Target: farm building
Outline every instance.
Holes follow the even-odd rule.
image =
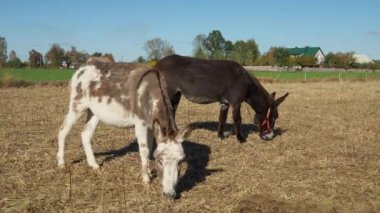
[[[362,54],[354,54],[353,57],[356,63],[361,64],[372,64],[375,62],[367,56]]]
[[[309,56],[313,57],[317,59],[317,64],[322,64],[325,60],[325,56],[323,52],[320,47],[312,47],[306,46],[303,48],[296,47],[294,48],[289,48],[289,52],[291,56],[296,57],[305,56]]]

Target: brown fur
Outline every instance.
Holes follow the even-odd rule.
[[[147,122],[150,127],[152,127],[154,120],[159,120],[162,129],[166,136],[174,136],[177,130],[173,116],[172,109],[166,90],[166,86],[165,81],[158,71],[144,64],[126,63],[112,63],[96,61],[91,62],[86,65],[93,65],[101,72],[100,80],[96,81],[91,81],[89,87],[89,94],[90,98],[98,98],[99,102],[106,98],[109,105],[112,101],[115,101],[122,105],[126,110],[131,112]],[[137,91],[144,81],[146,84],[146,88],[143,95],[139,97],[137,95]],[[156,112],[152,112],[154,99],[159,100],[160,104],[156,105],[160,108]],[[138,102],[141,102],[142,107],[138,108]]]

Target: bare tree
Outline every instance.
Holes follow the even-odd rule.
[[[150,40],[149,40],[144,44],[144,48],[147,53],[148,57],[147,56],[148,60],[158,60],[166,56],[170,55],[175,54],[175,52],[173,46],[167,41],[160,38],[155,38]]]
[[[34,50],[29,51],[29,66],[33,68],[43,66],[44,64],[44,62],[42,54],[37,51],[33,49]]]
[[[52,67],[60,67],[64,61],[65,59],[65,53],[64,49],[61,48],[59,44],[55,43],[57,44],[53,44],[49,50],[45,55],[45,63]]]
[[[76,47],[72,46],[70,51],[67,51],[65,54],[65,59],[67,68],[73,67],[76,68],[80,66],[82,64],[86,62],[89,57],[88,53],[84,52],[85,51],[80,52],[76,50]]]
[[[10,51],[8,59],[9,59],[7,63],[7,66],[10,67],[19,68],[24,66],[24,64],[17,56],[16,52],[13,50],[11,51]]]
[[[207,37],[205,34],[199,34],[194,38],[193,43],[194,48],[193,52],[193,56],[197,58],[207,59],[208,57],[208,55],[207,50],[205,45]]]
[[[6,37],[0,37],[0,68],[5,64],[8,56],[7,55],[7,42],[5,38]]]
[[[11,51],[10,51],[8,59],[10,61],[14,61],[18,59],[18,58],[15,51],[13,50]]]

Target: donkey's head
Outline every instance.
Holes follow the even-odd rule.
[[[156,162],[157,169],[160,180],[163,187],[163,195],[170,198],[176,198],[176,193],[175,188],[177,184],[178,180],[179,172],[179,164],[185,160],[185,154],[183,148],[182,143],[185,139],[190,133],[190,128],[186,128],[181,131],[174,131],[170,132],[162,130],[158,122],[154,122],[153,126],[156,139],[158,145],[154,153],[154,157]]]
[[[274,133],[273,132],[276,120],[278,117],[278,107],[285,99],[289,94],[290,93],[287,93],[281,97],[277,99],[275,99],[275,93],[274,91],[271,95],[271,103],[268,109],[264,110],[266,111],[257,112],[254,117],[254,122],[257,127],[258,127],[260,136],[263,140],[269,140],[273,139],[274,135]]]

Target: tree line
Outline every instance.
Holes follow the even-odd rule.
[[[4,37],[0,37],[0,67],[8,67],[19,68],[28,66],[32,68],[43,67],[49,67],[56,68],[60,67],[69,68],[76,68],[87,61],[89,57],[108,57],[111,61],[115,61],[113,55],[110,53],[106,53],[96,52],[89,54],[84,51],[78,51],[76,47],[72,45],[69,50],[64,50],[60,45],[56,43],[52,45],[48,51],[44,55],[38,51],[34,49],[29,51],[29,57],[27,62],[22,62],[19,58],[14,50],[10,51],[9,56],[7,54],[7,43]]]
[[[298,66],[303,67],[316,65],[316,58],[305,56],[297,57],[292,57],[289,52],[289,49],[284,47],[270,47],[268,51],[261,54],[258,45],[254,39],[240,40],[233,42],[225,38],[219,30],[214,30],[207,34],[200,34],[196,35],[192,42],[193,48],[192,56],[197,58],[206,59],[218,59],[235,61],[244,66],[248,65],[269,66]],[[53,44],[45,55],[34,49],[29,52],[29,57],[27,62],[22,62],[13,50],[7,56],[7,43],[4,37],[0,37],[0,67],[6,66],[11,67],[21,67],[25,66],[34,67],[64,67],[71,68],[76,67],[85,62],[90,56],[107,57],[114,61],[112,53],[104,53],[96,52],[91,55],[84,51],[78,51],[73,45],[70,50],[65,50],[58,44]],[[140,55],[134,62],[147,63],[152,63],[166,56],[175,54],[174,46],[167,41],[160,38],[154,38],[145,42],[143,47],[146,53],[146,57]],[[355,63],[353,56],[355,52],[338,52],[334,53],[330,52],[325,57],[324,67],[346,68],[368,68],[368,65],[362,65]],[[370,68],[380,69],[380,62],[370,66]]]

